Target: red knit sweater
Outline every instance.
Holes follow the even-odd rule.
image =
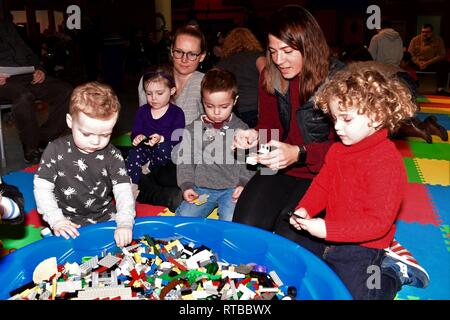
[[[355,243],[365,247],[382,249],[389,246],[395,233],[395,222],[407,185],[407,176],[402,158],[395,146],[387,137],[387,130],[383,129],[352,146],[346,146],[341,143],[335,143],[330,149],[325,159],[325,163],[320,172],[313,181],[305,196],[301,200],[297,208],[304,207],[312,218],[325,208],[326,210],[325,220],[327,235],[325,240],[342,243]]]
[[[299,78],[297,77],[290,81],[291,118],[290,123],[290,129],[286,139],[283,142],[293,145],[305,145],[307,151],[306,166],[291,166],[283,170],[283,173],[294,177],[312,179],[319,171],[323,164],[325,156],[332,142],[313,143],[305,144],[298,125],[296,117],[296,112],[299,107]],[[283,130],[278,111],[278,104],[276,96],[268,94],[262,87],[263,75],[260,78],[259,91],[259,105],[258,124],[255,129],[259,130],[261,135],[261,129],[266,129],[268,138],[266,142],[270,141],[271,137],[271,130],[279,130],[279,135],[275,138],[279,139],[282,135]],[[333,130],[330,130],[330,141],[334,138]]]

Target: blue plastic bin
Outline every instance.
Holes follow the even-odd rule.
[[[147,217],[136,219],[136,224],[134,230],[134,239],[147,234],[155,238],[167,238],[177,236],[181,236],[197,244],[204,244],[217,253],[220,260],[235,264],[248,263],[255,263],[267,266],[269,270],[275,270],[285,285],[297,287],[297,299],[304,300],[317,299],[322,300],[351,299],[351,295],[338,277],[325,263],[308,251],[291,241],[263,230],[240,224],[209,219],[174,217]],[[8,299],[10,292],[32,281],[32,275],[36,266],[45,259],[56,256],[59,264],[70,262],[81,262],[82,257],[100,254],[104,250],[110,250],[115,247],[114,238],[115,222],[107,222],[80,228],[79,238],[67,240],[61,237],[49,237],[22,248],[4,257],[0,262],[0,299]]]

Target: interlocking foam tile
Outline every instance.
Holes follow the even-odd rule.
[[[418,171],[425,184],[435,185],[450,186],[450,161],[443,160],[423,159],[418,158],[414,158],[414,161],[418,169]]]
[[[439,214],[439,218],[444,225],[450,225],[450,188],[448,187],[427,185],[426,188],[428,190],[435,208]]]
[[[423,102],[424,103],[420,103],[420,111],[423,111],[422,108],[428,108],[445,109],[450,109],[450,104],[437,103],[433,103]]]
[[[217,211],[217,208],[212,211],[212,213],[206,218],[215,219],[219,219]],[[158,215],[161,216],[175,216],[175,213],[171,212],[171,211],[167,209],[162,213]]]
[[[42,219],[42,215],[39,214],[36,209],[32,209],[29,213],[26,214],[25,219],[25,225],[33,226],[36,228],[42,227],[46,227],[48,226],[46,222]]]
[[[0,232],[5,249],[13,249],[11,248],[19,249],[25,246],[34,242],[42,239],[40,232],[43,228],[35,228],[32,226],[24,226],[20,225],[16,226],[7,226],[9,230],[4,230],[4,225],[0,225]]]
[[[19,190],[23,193],[25,201],[25,212],[27,213],[34,208],[36,208],[36,205],[33,192],[33,184],[34,174],[25,172],[13,172],[9,174],[2,177],[3,181],[7,183],[15,186],[19,188]]]
[[[20,171],[25,172],[32,173],[34,174],[37,170],[39,166],[40,165],[36,164],[35,165],[28,167]]]
[[[410,146],[415,158],[433,159],[442,160],[450,160],[450,144],[444,143],[435,143],[429,144],[423,141],[409,141]]]
[[[164,211],[159,214],[159,216],[175,216],[175,213],[170,211],[167,207]]]
[[[450,140],[446,141],[442,140],[439,136],[433,135],[432,136],[432,142],[435,143],[443,143],[450,144]],[[421,138],[415,137],[407,137],[408,142],[409,141],[423,142],[425,141]],[[448,134],[450,137],[450,132],[448,129]]]
[[[448,130],[450,130],[450,116],[446,114],[434,114],[433,112],[433,116],[435,116],[439,124]],[[426,118],[432,114],[430,113],[420,112],[416,115],[418,119],[422,121]]]
[[[420,175],[412,158],[403,158],[403,159],[407,173],[409,183],[424,183],[424,182]]]
[[[404,140],[393,139],[392,141],[395,145],[398,151],[401,153],[402,157],[411,158],[415,157],[414,156],[410,148],[408,141]]]
[[[432,299],[450,299],[450,253],[447,249],[443,240],[439,227],[428,225],[423,225],[416,223],[406,223],[401,221],[397,223],[397,231],[395,237],[403,246],[409,250],[418,261],[422,267],[426,270],[430,277],[430,283],[427,288],[421,289],[410,286],[403,286],[401,291],[398,294],[399,298],[408,300],[408,296],[415,297],[419,297],[423,300]]]
[[[420,111],[427,112],[435,114],[443,114],[450,115],[450,108],[444,108],[428,107],[424,107],[420,109],[422,110]]]
[[[138,203],[137,201],[136,206],[136,216],[138,217],[153,216],[157,216],[161,214],[166,208],[161,206],[157,206],[146,204]]]
[[[427,95],[425,96],[418,96],[417,98],[417,102],[422,103],[435,103],[446,104],[450,104],[450,97],[441,96],[437,95]]]
[[[399,220],[407,222],[415,222],[423,224],[431,224],[437,226],[439,226],[442,222],[439,217],[438,214],[430,201],[431,197],[425,185],[420,184],[416,183],[408,183],[406,192],[404,200],[403,200],[398,219]]]

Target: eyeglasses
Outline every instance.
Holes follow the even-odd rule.
[[[177,59],[182,59],[186,54],[187,59],[191,61],[195,61],[201,54],[202,53],[187,52],[177,49],[172,49],[172,56]]]

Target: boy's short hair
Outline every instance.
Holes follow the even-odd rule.
[[[202,80],[201,85],[201,93],[203,97],[204,92],[207,91],[211,93],[227,91],[231,91],[233,99],[237,97],[238,90],[236,78],[233,73],[223,69],[215,67],[206,72]]]
[[[325,114],[331,114],[329,103],[331,99],[335,98],[340,101],[340,109],[344,110],[356,107],[358,114],[366,114],[371,120],[376,122],[381,121],[381,125],[376,129],[383,128],[388,128],[389,132],[393,132],[400,127],[402,121],[412,117],[418,108],[413,101],[411,92],[404,82],[395,75],[389,75],[377,70],[373,67],[369,66],[364,66],[360,63],[355,63],[349,65],[346,69],[339,71],[330,79],[325,82],[323,86],[314,98],[316,104]]]
[[[97,82],[88,82],[75,88],[71,96],[69,113],[73,117],[81,112],[92,118],[101,119],[109,119],[120,111],[120,103],[112,88],[108,85]]]
[[[152,67],[146,70],[143,75],[143,82],[142,80],[143,90],[145,91],[148,84],[152,82],[155,82],[162,81],[167,87],[172,88],[176,87],[175,81],[174,81],[172,68],[168,66],[164,65],[157,67]]]

